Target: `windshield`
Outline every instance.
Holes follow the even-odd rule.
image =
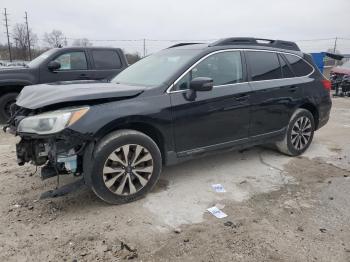
[[[164,83],[178,70],[183,66],[187,64],[190,60],[200,53],[200,50],[186,50],[172,49],[168,49],[157,53],[144,58],[136,63],[127,68],[116,76],[111,82],[132,85],[139,85],[152,87],[159,86]]]
[[[346,62],[341,66],[349,69],[350,69],[350,60]]]
[[[43,53],[28,63],[27,66],[32,67],[36,67],[44,60],[52,54],[52,53],[56,50],[52,49],[50,50],[49,50]]]

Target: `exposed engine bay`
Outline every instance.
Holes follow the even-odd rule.
[[[32,110],[18,107],[16,104],[11,107],[12,116],[8,123],[4,128],[5,132],[11,133],[21,138],[20,142],[16,144],[17,162],[19,166],[28,163],[41,167],[41,176],[43,180],[49,178],[62,175],[68,175],[81,176],[83,172],[83,157],[85,146],[92,138],[86,135],[83,135],[68,128],[65,128],[60,132],[52,134],[42,134],[19,132],[24,119],[29,119],[28,123],[35,129],[33,121],[30,117],[38,115],[45,115],[45,112],[40,112],[40,110]],[[42,122],[38,125],[43,133],[50,127],[45,124],[48,124],[45,118],[41,118]],[[72,120],[75,112],[82,112],[73,108],[69,119]],[[88,110],[85,106],[83,110]],[[52,111],[56,112],[60,111]]]
[[[44,166],[42,169],[42,175],[43,179],[51,177],[60,174],[69,174],[80,175],[82,172],[82,154],[85,144],[84,140],[77,137],[77,136],[62,135],[53,137],[45,139],[39,139],[23,136],[20,142],[16,145],[17,153],[17,160],[19,165],[23,165],[26,163],[30,163],[39,166]]]

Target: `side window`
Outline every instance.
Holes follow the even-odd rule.
[[[88,68],[86,59],[85,52],[79,51],[75,51],[73,52],[65,53],[57,57],[55,60],[61,64],[61,66],[59,70],[85,70]]]
[[[293,55],[285,54],[284,55],[288,61],[292,68],[292,69],[297,77],[301,76],[305,76],[309,74],[313,71],[313,68],[308,64],[301,58],[297,56]]]
[[[110,50],[93,50],[92,53],[93,58],[96,70],[97,69],[116,69],[121,68],[121,61],[119,56],[116,51]]]
[[[279,59],[282,70],[283,77],[286,78],[294,77],[294,75],[290,68],[289,67],[284,59],[281,55],[279,55]]]
[[[189,88],[189,84],[191,80],[197,77],[207,77],[212,78],[215,86],[232,84],[242,82],[243,78],[242,65],[240,52],[236,51],[230,51],[228,52],[222,52],[212,55],[208,57],[202,61],[197,65],[181,79],[175,86],[175,90],[184,90]]]
[[[251,77],[252,81],[269,80],[274,79],[278,79],[283,77],[277,54],[273,52],[247,51],[246,54],[248,63],[250,67],[251,71]]]

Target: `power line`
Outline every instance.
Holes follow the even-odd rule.
[[[217,40],[218,39],[149,39],[145,38],[139,39],[93,39],[85,38],[90,41],[95,42],[142,42],[145,40],[149,42],[200,42],[209,42]],[[331,38],[327,38],[309,39],[292,40],[290,41],[301,42],[324,41],[331,41],[335,39],[335,37]],[[76,38],[66,37],[67,40],[79,40],[86,37],[79,38]],[[336,37],[340,40],[350,40],[350,38],[346,38]],[[42,40],[44,39],[39,39]]]
[[[85,37],[77,38],[71,37],[67,37],[66,40],[76,40],[84,38],[91,42],[95,42],[110,45],[117,45],[122,48],[130,49],[134,49],[141,53],[144,57],[148,53],[152,53],[158,50],[165,48],[170,45],[174,43],[185,42],[201,42],[205,43],[212,42],[218,40],[213,38],[203,39],[156,39],[152,38],[132,39],[90,39]],[[309,39],[289,40],[296,42],[301,46],[306,48],[312,50],[334,49],[334,45],[335,37],[331,38],[319,38]],[[336,47],[339,48],[344,46],[345,49],[347,49],[347,41],[350,41],[350,38],[342,37],[337,37],[337,43]]]
[[[311,41],[328,41],[336,39],[334,37],[332,38],[326,38],[312,39],[308,39],[296,40],[293,41],[297,42],[301,42],[306,41],[304,42]]]

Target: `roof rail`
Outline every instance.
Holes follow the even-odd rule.
[[[200,44],[204,44],[202,43],[193,43],[187,42],[189,43],[179,43],[171,46],[166,49],[177,47],[189,45]]]
[[[300,49],[296,43],[294,42],[280,40],[262,39],[257,38],[241,37],[234,37],[232,38],[227,38],[221,39],[209,45],[209,46],[213,46],[234,45],[252,45],[261,46],[272,47],[276,48],[292,50],[296,51],[300,51]]]

